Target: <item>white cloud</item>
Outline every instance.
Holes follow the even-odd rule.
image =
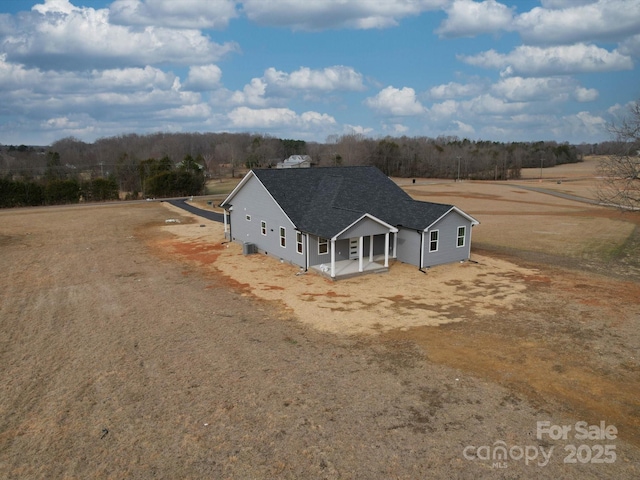
[[[479,3],[471,0],[454,0],[452,4],[446,9],[447,17],[436,31],[441,37],[461,37],[465,36],[470,37],[486,33],[493,33],[503,30],[509,29],[513,19],[513,7],[508,7],[493,0],[486,0]]]
[[[531,107],[530,104],[526,102],[513,102],[500,98],[498,98],[490,94],[484,94],[462,103],[463,109],[476,115],[496,115],[500,116],[517,114]]]
[[[45,0],[44,4],[37,4],[32,7],[32,10],[40,13],[44,15],[52,12],[69,14],[80,9],[72,4],[67,0]]]
[[[429,111],[430,115],[438,120],[447,119],[457,114],[459,107],[459,102],[452,100],[446,100],[446,101],[432,105]]]
[[[564,44],[589,41],[593,41],[597,39],[610,40],[621,40],[631,35],[640,33],[640,2],[624,0],[600,0],[594,3],[576,2],[561,2],[569,5],[559,10],[538,7],[522,14],[515,20],[515,27],[519,32],[525,42],[543,44]]]
[[[338,65],[318,70],[313,70],[307,67],[303,67],[289,74],[272,68],[267,69],[263,78],[270,88],[281,90],[287,90],[291,89],[313,91],[332,91],[336,90],[351,91],[359,91],[364,89],[363,80],[362,75],[350,67]]]
[[[456,125],[455,133],[454,134],[460,137],[470,137],[475,134],[475,128],[471,125],[458,120],[454,120],[454,124]]]
[[[6,61],[6,55],[0,55],[0,93],[16,89],[27,90],[33,93],[52,96],[59,95],[78,95],[111,92],[133,92],[157,90],[172,90],[178,77],[173,74],[165,72],[154,67],[95,70],[81,73],[69,72],[45,71],[35,68],[28,68],[19,64],[14,64]]]
[[[398,135],[402,135],[408,132],[409,131],[409,127],[405,125],[396,123],[393,124],[388,126],[387,125],[387,129]]]
[[[73,6],[66,0],[49,0],[44,4],[36,5],[31,13],[25,13],[17,17],[15,25],[0,39],[0,43],[9,60],[48,69],[69,69],[84,70],[94,68],[101,68],[151,65],[170,62],[181,65],[191,65],[208,64],[231,52],[238,50],[236,43],[217,44],[212,42],[198,30],[151,27],[133,29],[123,26],[110,24],[108,10]]]
[[[540,0],[543,7],[551,9],[558,9],[595,3],[599,0]]]
[[[317,112],[308,111],[303,113],[300,117],[300,119],[305,128],[311,128],[315,126],[320,126],[335,125],[336,123],[335,119],[331,116],[327,114],[321,114]]]
[[[243,88],[243,91],[237,91],[232,93],[230,99],[232,104],[258,106],[262,107],[267,105],[267,100],[265,97],[267,84],[262,79],[258,78],[253,78],[250,83]]]
[[[266,129],[288,127],[307,129],[321,127],[333,126],[337,123],[332,116],[315,112],[305,112],[300,115],[288,108],[276,108],[254,109],[246,107],[239,107],[229,112],[228,117],[234,127],[241,129]]]
[[[451,82],[449,83],[432,87],[429,91],[431,98],[440,100],[441,99],[449,99],[470,96],[479,94],[485,87],[480,83],[466,84],[462,84],[455,82]]]
[[[341,28],[367,29],[376,28],[386,28],[398,25],[399,20],[406,17],[418,15],[425,11],[438,9],[445,6],[449,0],[351,0],[347,2],[343,0],[244,0],[242,10],[250,20],[262,25],[291,27],[296,30],[317,30]]]
[[[222,76],[222,70],[216,65],[209,65],[196,66],[190,67],[187,79],[184,84],[185,88],[195,91],[206,91],[211,90],[219,86]]]
[[[594,89],[589,89],[580,87],[575,90],[574,95],[578,102],[589,102],[594,101],[598,98],[599,94],[598,90]]]
[[[563,117],[561,127],[557,132],[557,135],[565,138],[571,135],[579,135],[587,139],[590,136],[602,136],[607,130],[607,121],[599,115],[595,115],[589,112],[582,111],[576,114]]]
[[[566,100],[569,95],[577,91],[576,81],[567,77],[545,77],[537,78],[510,77],[502,79],[491,87],[492,93],[509,101],[555,101]]]
[[[566,46],[557,46],[545,48],[525,45],[519,46],[507,55],[491,50],[472,56],[459,56],[458,58],[466,63],[484,68],[505,69],[509,74],[539,76],[559,74],[566,74],[628,70],[633,68],[633,62],[631,58],[616,51],[610,52],[595,45],[578,44]]]
[[[640,57],[640,35],[636,35],[629,38],[620,43],[619,49],[620,53],[631,56],[636,57]]]
[[[209,118],[212,113],[210,106],[202,103],[197,104],[183,105],[178,107],[159,111],[154,117],[159,118],[165,118],[173,121],[178,120],[197,120]]]
[[[151,25],[175,28],[202,29],[210,28],[219,29],[226,28],[230,20],[238,16],[236,9],[236,1],[231,0],[116,0],[109,6],[110,17],[114,23],[126,25]]]
[[[364,89],[362,75],[349,67],[341,66],[334,66],[316,70],[304,67],[290,73],[279,71],[274,68],[268,68],[262,78],[253,78],[249,84],[245,85],[242,91],[235,91],[229,95],[231,103],[237,105],[246,105],[264,107],[269,104],[278,103],[284,99],[292,97],[300,93],[309,94],[325,93],[335,91],[359,91]]]
[[[97,121],[105,122],[116,118],[129,120],[137,115],[141,115],[151,124],[157,111],[169,109],[191,108],[202,103],[200,94],[182,91],[179,78],[170,72],[164,72],[153,67],[100,70],[94,70],[87,72],[43,71],[6,62],[6,57],[0,54],[0,96],[4,108],[18,115],[27,115],[34,120],[45,118],[52,119],[75,118],[83,114],[89,115]]]
[[[406,116],[419,115],[424,113],[425,109],[417,99],[413,88],[407,87],[400,89],[390,86],[388,86],[373,97],[370,97],[365,100],[365,105],[375,110],[384,115],[401,116]]]

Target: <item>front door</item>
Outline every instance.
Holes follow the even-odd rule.
[[[350,238],[349,241],[349,258],[350,260],[354,260],[359,258],[359,239],[357,238]]]

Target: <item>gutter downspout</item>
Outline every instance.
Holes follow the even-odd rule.
[[[305,238],[305,272],[308,271],[309,265],[309,253],[308,255],[309,247],[309,236],[308,234],[304,234]]]
[[[423,270],[423,261],[424,241],[424,232],[418,231],[416,232],[419,233],[419,234],[421,238],[420,243],[420,253],[419,268],[418,270],[423,273],[426,274],[427,272]]]
[[[228,217],[229,235],[229,242],[231,243],[233,240],[232,233],[231,214],[232,206],[231,206],[227,209],[226,207],[224,211],[228,212]]]

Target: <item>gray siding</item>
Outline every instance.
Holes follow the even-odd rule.
[[[367,217],[366,217],[349,228],[337,238],[342,239],[357,238],[355,237],[374,235],[387,233],[389,229],[383,225]]]
[[[421,234],[414,230],[399,228],[397,246],[397,259],[402,262],[414,265],[419,267],[420,255]]]
[[[385,235],[379,235],[374,237],[374,255],[383,255],[385,252]],[[389,233],[389,257],[391,258],[393,251],[393,243],[394,233]],[[368,242],[365,243],[366,252],[368,252]]]
[[[330,265],[331,261],[331,241],[328,242],[328,250],[327,254],[318,255],[318,237],[309,234],[309,264],[310,266],[323,264]],[[344,260],[349,259],[349,244],[348,240],[337,240],[335,243],[335,261]]]
[[[470,254],[470,246],[471,222],[456,212],[452,211],[430,228],[425,234],[423,262],[423,266],[431,266],[468,259]],[[430,232],[437,229],[439,233],[438,250],[434,252],[429,252],[429,246]],[[462,226],[465,226],[465,243],[463,247],[457,247],[457,229]]]
[[[331,245],[329,240],[328,244],[328,249],[326,254],[318,255],[318,237],[313,235],[309,235],[309,264],[310,266],[323,264],[330,265],[331,259],[330,251]]]
[[[231,226],[232,240],[241,243],[254,243],[261,253],[265,253],[303,267],[305,266],[304,243],[303,239],[303,255],[296,252],[296,230],[291,222],[256,178],[252,177],[247,182],[236,194],[230,203],[234,206],[231,215]],[[280,247],[279,227],[285,227],[286,233],[286,248]],[[267,225],[267,236],[261,235],[261,221],[265,221]],[[251,221],[246,220],[247,215],[251,216]]]

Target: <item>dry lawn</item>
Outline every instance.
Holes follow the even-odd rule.
[[[242,256],[239,246],[223,243],[221,226],[157,202],[0,211],[0,373],[0,478],[462,478],[635,479],[640,477],[640,291],[637,217],[504,184],[464,182],[457,184],[421,180],[406,187],[415,197],[455,203],[483,222],[474,231],[473,262],[431,268],[425,273],[396,262],[389,272],[334,282],[263,255]],[[492,446],[496,443],[554,449],[548,465],[511,459],[499,469],[489,460],[464,458],[465,445]],[[573,426],[577,421],[615,425],[620,435],[614,440],[536,439],[537,421]],[[564,463],[567,445],[586,445],[589,451],[604,443],[615,446],[615,463]]]
[[[277,302],[287,311],[294,313],[301,321],[323,331],[342,334],[372,334],[399,328],[404,329],[417,326],[435,326],[452,322],[459,322],[475,316],[492,315],[499,310],[510,310],[524,299],[525,279],[538,274],[537,270],[519,267],[507,261],[485,256],[474,256],[475,263],[451,264],[429,270],[426,276],[415,267],[399,263],[392,266],[390,274],[378,274],[353,278],[336,282],[310,272],[301,276],[298,268],[268,256],[257,255],[249,257],[243,256],[241,245],[225,243],[222,225],[199,218],[197,224],[172,224],[162,228],[178,237],[164,245],[169,253],[179,253],[194,263],[223,274],[245,293],[264,300]],[[165,204],[175,214],[180,214],[181,209]]]

